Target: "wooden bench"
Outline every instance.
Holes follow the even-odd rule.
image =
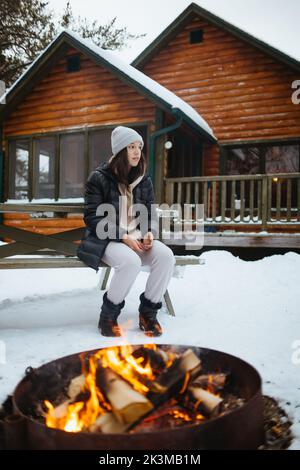
[[[0,246],[0,269],[21,269],[66,268],[86,268],[87,266],[77,258],[76,254],[77,246],[75,242],[83,236],[84,227],[65,231],[49,235],[45,235],[29,231],[6,225],[0,224],[0,237],[15,240],[13,243],[5,244]],[[18,204],[2,203],[0,206],[0,212],[52,212],[79,213],[83,212],[83,204],[34,204],[30,203]],[[175,256],[176,262],[176,266],[199,265],[204,264],[206,261],[195,256]],[[105,290],[109,277],[112,268],[101,261],[101,274],[99,286],[101,290]],[[168,290],[165,291],[164,298],[167,310],[170,315],[175,316],[175,311]],[[143,266],[142,270],[148,268]]]
[[[46,256],[42,258],[36,258],[32,257],[28,258],[0,258],[0,269],[22,269],[67,268],[88,268],[85,264],[76,257],[61,257],[59,258]],[[99,267],[103,268],[101,272],[99,284],[101,290],[106,290],[108,280],[112,268],[103,262],[102,261]],[[205,260],[196,257],[194,258],[188,258],[184,259],[184,257],[175,255],[176,262],[176,266],[198,265],[205,264]],[[175,316],[175,312],[168,289],[165,291],[164,300],[168,312],[171,316]],[[142,271],[148,271],[146,266],[142,266]]]

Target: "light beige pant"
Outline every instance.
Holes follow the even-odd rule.
[[[171,249],[158,240],[153,240],[153,244],[152,248],[140,254],[135,251],[122,242],[111,241],[107,246],[102,261],[114,268],[114,273],[107,292],[108,299],[115,304],[121,303],[125,298],[129,292],[142,266],[147,265],[150,267],[150,273],[148,277],[145,289],[145,297],[154,303],[161,302],[172,275],[175,263],[175,258]]]

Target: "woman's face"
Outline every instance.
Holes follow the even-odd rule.
[[[140,142],[136,141],[127,146],[127,154],[129,165],[133,167],[137,166],[141,157],[142,144]]]

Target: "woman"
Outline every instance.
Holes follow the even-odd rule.
[[[139,326],[147,336],[158,336],[162,334],[162,329],[157,319],[157,311],[162,307],[162,299],[172,275],[175,262],[175,258],[171,249],[153,237],[157,232],[157,217],[153,218],[151,207],[154,202],[154,193],[151,179],[146,170],[146,161],[142,151],[144,144],[142,137],[133,129],[119,125],[111,134],[112,156],[107,162],[103,163],[91,173],[86,184],[84,218],[87,229],[78,249],[77,255],[84,263],[98,271],[101,260],[115,269],[108,291],[104,293],[98,328],[103,336],[120,336],[121,332],[117,322],[117,318],[125,304],[125,299],[139,272],[142,265],[150,265],[150,272],[144,292],[140,294],[139,317]],[[116,210],[115,220],[107,222],[110,228],[115,228],[114,235],[108,230],[106,237],[100,236],[100,230],[106,220],[97,208],[104,203],[110,203]],[[141,204],[146,207],[147,219],[146,223],[139,224],[133,209],[133,204]],[[143,231],[141,226],[148,227]]]

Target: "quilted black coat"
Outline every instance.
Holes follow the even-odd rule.
[[[119,235],[119,198],[121,194],[118,188],[118,182],[116,177],[109,167],[108,163],[104,162],[97,167],[90,175],[85,185],[84,200],[84,220],[86,227],[83,237],[77,250],[77,257],[81,260],[88,266],[98,271],[100,262],[104,254],[107,245],[111,241],[121,242]],[[152,181],[147,171],[142,179],[133,190],[133,203],[146,205],[148,213],[148,228],[156,238],[157,232],[157,218],[151,221],[151,204],[155,203],[155,196]],[[96,232],[97,223],[105,216],[97,216],[96,213],[98,206],[104,203],[110,203],[114,205],[116,212],[116,238],[98,239]]]

